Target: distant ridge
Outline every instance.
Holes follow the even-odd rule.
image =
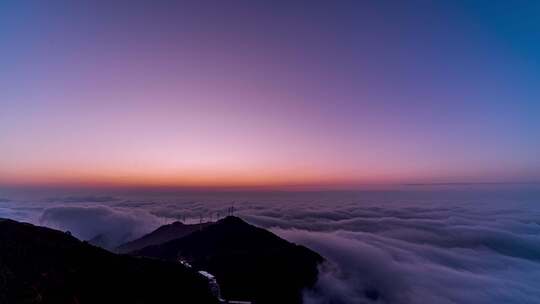
[[[539,185],[540,181],[524,181],[522,182],[445,182],[423,183],[406,183],[400,185],[409,186],[459,186],[492,185]]]
[[[176,239],[183,237],[193,232],[201,229],[211,224],[212,223],[206,223],[187,225],[181,222],[177,221],[170,224],[166,225],[160,227],[148,234],[138,239],[128,242],[117,247],[115,251],[119,253],[126,253],[138,250],[148,246],[160,244]]]

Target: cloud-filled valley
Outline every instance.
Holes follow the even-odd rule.
[[[114,248],[121,244],[134,239],[140,237],[166,223],[168,221],[150,214],[144,210],[121,208],[117,208],[101,205],[94,205],[92,206],[61,206],[51,207],[44,210],[39,220],[40,224],[64,231],[69,231],[79,238],[85,240],[91,240],[95,238],[102,238],[102,243],[106,244],[108,248]]]
[[[111,247],[144,234],[163,224],[176,220],[195,222],[212,219],[226,214],[228,208],[234,204],[236,214],[254,224],[268,229],[289,240],[306,246],[326,257],[329,262],[321,268],[321,274],[314,290],[304,292],[306,304],[399,303],[540,303],[540,220],[540,212],[538,191],[523,195],[502,193],[480,196],[466,192],[456,195],[452,192],[400,193],[387,192],[359,193],[335,193],[223,194],[172,194],[164,196],[110,196],[106,195],[57,198],[25,199],[8,197],[0,201],[0,217],[8,217],[70,231],[79,238],[88,240],[100,235],[106,236]]]

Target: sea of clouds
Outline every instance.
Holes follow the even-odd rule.
[[[269,229],[282,237],[315,250],[327,259],[314,289],[305,291],[306,304],[392,303],[540,303],[540,191],[478,191],[446,190],[441,191],[369,191],[361,192],[189,193],[62,196],[35,198],[0,198],[0,216],[69,231],[84,241],[105,236],[109,248],[141,236],[163,224],[177,220],[195,222],[213,220],[227,213],[227,209],[234,205],[237,215],[251,223]]]

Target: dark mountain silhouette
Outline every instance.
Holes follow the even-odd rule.
[[[289,242],[280,238],[269,231],[250,225],[239,218],[230,216],[199,231],[195,231],[187,236],[158,245],[149,246],[131,254],[150,257],[171,261],[176,261],[180,258],[190,263],[195,269],[206,270],[215,275],[220,286],[222,297],[229,300],[249,300],[255,303],[302,303],[302,290],[313,285],[316,281],[318,272],[318,265],[323,262],[323,258],[318,254],[304,247]]]
[[[126,253],[141,249],[148,246],[160,244],[165,243],[165,242],[183,237],[193,232],[201,229],[211,224],[212,223],[203,223],[199,224],[187,225],[177,221],[177,222],[162,226],[150,233],[140,238],[117,247],[115,251],[121,253]]]
[[[193,270],[175,263],[115,254],[80,241],[66,233],[51,229],[0,218],[0,304],[24,303],[63,304],[110,303],[218,303],[211,294],[206,280]]]

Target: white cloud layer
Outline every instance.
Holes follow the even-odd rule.
[[[330,262],[321,268],[321,274],[315,289],[305,293],[305,303],[312,304],[392,303],[400,304],[411,303],[475,303],[540,303],[540,200],[539,192],[473,193],[436,192],[432,193],[378,192],[374,193],[232,194],[182,194],[162,196],[112,196],[104,195],[60,198],[29,202],[6,199],[0,201],[0,217],[11,217],[70,231],[81,239],[91,239],[101,234],[115,245],[146,233],[164,223],[177,219],[198,222],[201,215],[208,219],[220,214],[225,215],[233,200],[237,214],[252,223],[270,229],[282,237],[307,246],[322,254]]]

